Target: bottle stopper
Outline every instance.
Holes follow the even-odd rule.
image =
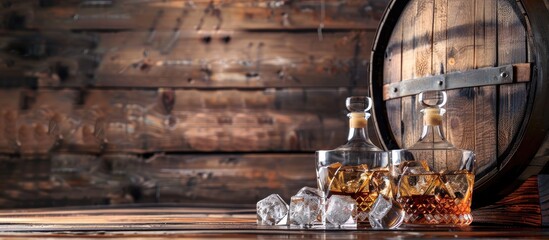
[[[418,100],[422,106],[427,107],[421,111],[424,115],[423,117],[425,125],[429,126],[442,125],[442,116],[445,112],[445,108],[441,108],[446,104],[447,99],[447,95],[445,91],[428,91],[424,92],[421,92],[418,97]]]
[[[351,96],[346,99],[346,107],[351,112],[347,115],[350,117],[350,128],[363,128],[367,126],[367,120],[370,115],[368,112],[372,106],[372,102],[371,98],[364,96]]]

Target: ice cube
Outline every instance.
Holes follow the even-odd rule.
[[[392,198],[380,194],[377,198],[372,207],[369,214],[369,221],[372,228],[377,229],[393,229],[399,227],[403,221],[405,214],[404,210],[399,203]]]
[[[318,222],[322,222],[323,214],[323,199],[316,196],[303,195],[299,196],[295,196],[291,197],[290,206],[290,225],[298,225],[302,227],[310,227],[314,224]]]
[[[318,189],[317,188],[307,187],[308,186],[301,188],[296,195],[297,196],[305,196],[318,197],[324,199],[324,193]]]
[[[364,191],[365,188],[367,188],[373,172],[368,170],[368,166],[365,164],[354,166],[344,166],[340,168],[336,175],[337,177],[331,184],[330,189],[341,189],[342,192],[350,194],[353,194]]]
[[[326,211],[326,220],[330,223],[340,228],[342,225],[349,226],[356,226],[357,222],[356,218],[357,204],[355,200],[349,196],[337,195],[333,195],[327,200]]]
[[[398,187],[398,196],[403,196],[422,195],[431,193],[432,188],[432,184],[435,179],[440,177],[435,174],[403,174],[399,182]]]
[[[471,194],[474,182],[474,175],[466,171],[457,171],[457,172],[445,174],[444,177],[445,183],[447,186],[448,190],[452,192],[454,196],[458,199],[468,199],[469,195]]]
[[[451,198],[456,198],[456,193],[459,195],[459,193],[458,193],[454,190],[451,184],[447,182],[445,182],[444,185],[445,187],[448,192],[448,196]]]
[[[455,196],[453,192],[449,190],[452,187],[448,184],[445,184],[442,180],[441,176],[437,176],[432,182],[430,187],[429,188],[424,194],[425,195],[434,195],[437,199],[450,198],[455,198]]]
[[[321,206],[319,214],[316,217],[312,224],[315,225],[323,225],[325,222],[325,207],[324,209],[325,203],[325,193],[316,188],[309,187],[305,187],[301,188],[295,196],[307,196],[320,199],[320,206]]]
[[[430,173],[430,169],[426,161],[422,160],[418,161],[409,161],[402,163],[401,169],[403,174],[407,173],[412,174],[423,174]]]
[[[281,197],[277,194],[272,194],[267,197],[261,200],[256,204],[257,212],[257,225],[283,225],[287,224],[288,210],[289,212],[288,206]]]
[[[370,192],[377,192],[386,196],[393,196],[393,185],[391,177],[390,177],[388,172],[384,171],[375,171],[373,175],[371,182],[371,187]]]
[[[436,174],[430,171],[428,164],[424,161],[410,161],[403,163],[403,170],[398,185],[399,190],[398,194],[401,195],[417,195],[421,195],[425,194],[429,190],[434,179]]]

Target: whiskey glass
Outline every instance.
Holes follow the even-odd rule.
[[[466,226],[472,223],[471,206],[474,182],[474,176],[475,154],[469,150],[458,149],[446,140],[442,130],[442,117],[446,110],[442,107],[446,103],[447,95],[442,91],[420,93],[418,99],[425,109],[421,110],[423,114],[423,126],[421,136],[417,143],[407,149],[391,150],[391,168],[393,172],[394,180],[397,185],[396,199],[402,206],[405,212],[404,225],[413,227],[422,226],[440,226],[455,227]]]

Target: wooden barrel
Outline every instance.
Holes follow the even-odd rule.
[[[461,148],[475,150],[477,158],[476,180],[473,206],[477,207],[492,203],[513,191],[525,179],[542,171],[549,159],[549,24],[549,2],[536,0],[458,0],[392,0],[388,7],[377,32],[371,59],[371,79],[370,92],[375,104],[374,119],[379,137],[387,149],[405,148],[416,142],[419,137],[422,122],[416,97],[419,92],[427,90],[446,90],[448,94],[447,112],[443,128],[449,141]]]

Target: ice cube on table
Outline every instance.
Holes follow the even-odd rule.
[[[310,227],[317,222],[322,222],[323,214],[323,198],[306,195],[296,196],[291,197],[290,206],[290,225],[298,225],[302,227]]]
[[[277,194],[272,194],[267,197],[257,202],[256,206],[257,210],[257,225],[283,225],[287,224],[287,221],[289,209],[288,206],[281,197]]]
[[[369,221],[372,228],[377,229],[393,229],[399,227],[402,223],[404,219],[405,213],[403,209],[399,203],[392,198],[380,194],[377,198],[372,207],[369,214]]]
[[[307,187],[308,186],[301,188],[295,196],[305,196],[318,197],[324,199],[324,193],[318,189],[317,188]]]
[[[311,197],[317,199],[319,199],[320,210],[318,214],[315,218],[312,223],[312,225],[323,225],[325,222],[325,207],[324,209],[325,203],[325,196],[324,192],[323,192],[317,188],[307,187],[307,186],[300,189],[295,196],[302,196]],[[296,224],[299,225],[301,224]]]
[[[345,226],[356,226],[357,222],[356,218],[357,208],[357,204],[355,200],[349,196],[337,195],[333,195],[327,200],[326,207],[326,221],[338,227]]]

